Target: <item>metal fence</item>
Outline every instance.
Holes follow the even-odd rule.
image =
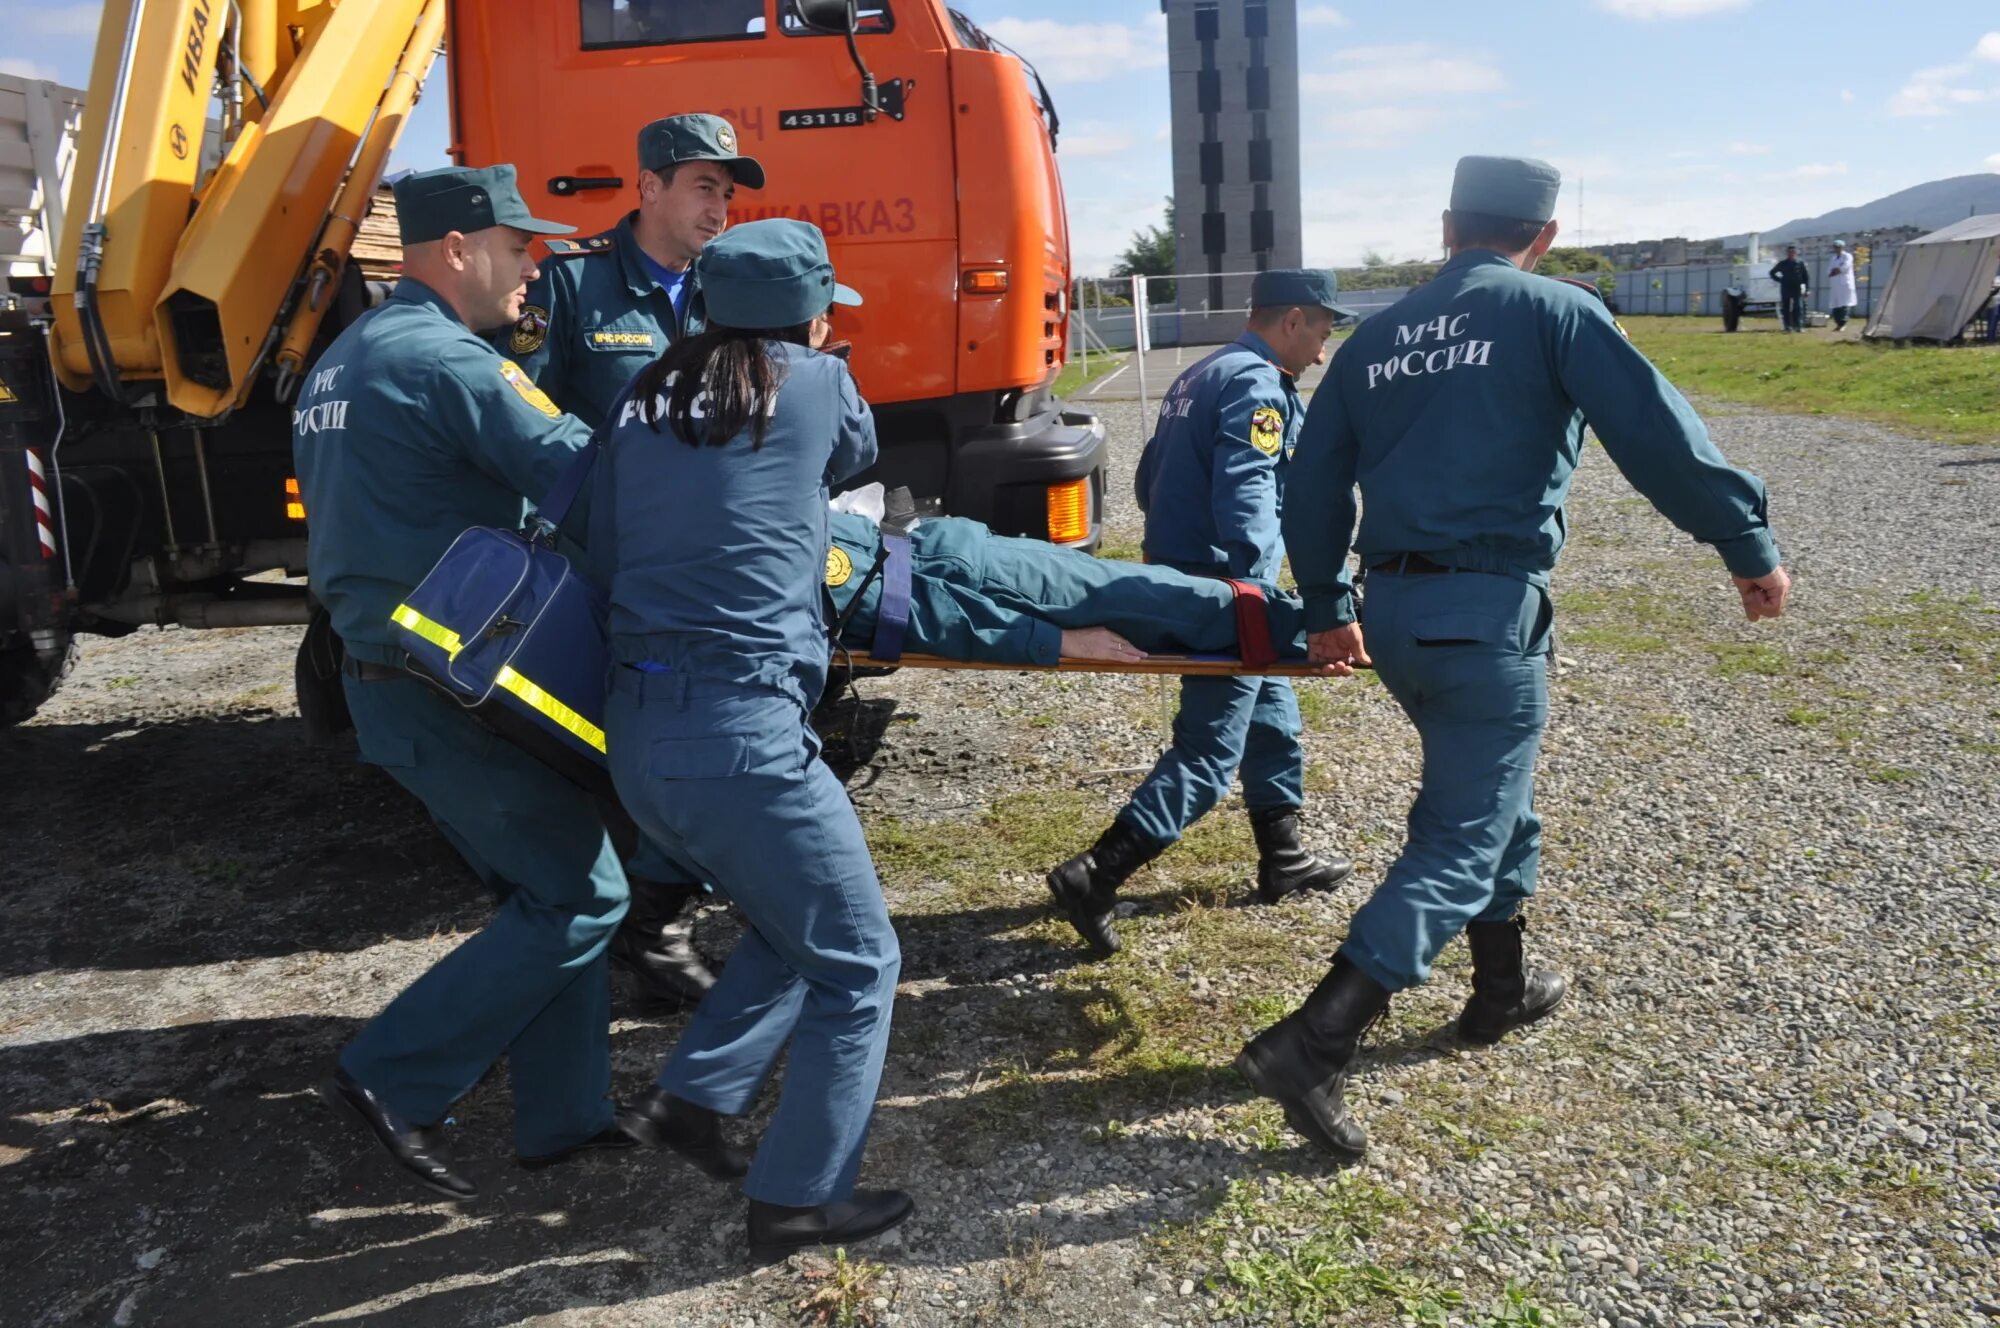
[[[1146,345],[1152,348],[1223,344],[1241,334],[1248,308],[1211,308],[1205,300],[1183,297],[1181,292],[1206,289],[1208,273],[1185,276],[1099,279],[1077,278],[1072,291],[1069,354],[1079,359],[1096,353],[1130,351],[1138,345],[1141,304],[1145,310]],[[1339,302],[1364,318],[1399,301],[1411,287],[1340,291]],[[1247,278],[1251,273],[1221,274]]]
[[[1777,257],[1768,256],[1756,264],[1711,263],[1637,269],[1616,273],[1612,298],[1621,314],[1697,315],[1720,316],[1724,289],[1742,288],[1746,277],[1764,278]],[[1855,246],[1856,302],[1853,316],[1865,319],[1887,285],[1900,245]],[[1808,294],[1808,309],[1824,312],[1828,307],[1825,273],[1831,250],[1801,255],[1813,278]]]

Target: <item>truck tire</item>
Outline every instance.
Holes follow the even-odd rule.
[[[0,648],[0,728],[12,727],[30,720],[57,688],[72,666],[77,654],[75,638],[65,638],[61,653],[46,659],[24,642],[10,643]]]

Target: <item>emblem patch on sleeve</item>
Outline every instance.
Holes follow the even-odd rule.
[[[1279,409],[1263,406],[1253,411],[1250,423],[1250,441],[1258,450],[1266,455],[1276,455],[1282,446],[1283,436],[1283,419]]]
[[[512,353],[519,355],[529,355],[539,350],[545,342],[549,324],[548,310],[540,306],[530,304],[524,306],[511,334],[509,344]]]
[[[825,567],[825,584],[829,587],[837,588],[845,584],[851,577],[853,570],[852,561],[847,551],[835,545],[828,550]]]
[[[546,394],[542,392],[514,362],[503,359],[500,363],[500,375],[528,404],[550,418],[559,418],[563,412]]]

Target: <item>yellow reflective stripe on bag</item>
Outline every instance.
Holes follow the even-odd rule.
[[[600,753],[606,752],[606,738],[602,729],[552,695],[518,673],[510,666],[503,666],[497,675],[496,683],[532,708]]]
[[[461,638],[454,631],[424,616],[406,604],[400,604],[392,614],[392,620],[398,625],[445,651],[450,658],[455,658],[462,648]]]

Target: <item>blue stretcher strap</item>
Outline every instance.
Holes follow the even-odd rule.
[[[534,519],[537,527],[552,535],[562,525],[579,494],[598,455],[599,448],[598,439],[594,436],[579,452],[537,508]]]
[[[884,557],[883,582],[877,608],[877,624],[870,650],[871,655],[877,660],[895,660],[901,657],[911,604],[912,564],[911,540],[906,534],[894,534],[884,530],[882,534]]]

